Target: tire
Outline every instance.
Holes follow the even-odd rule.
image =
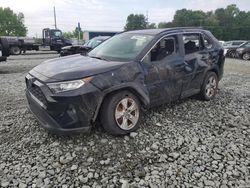
[[[5,38],[0,38],[0,43],[2,46],[2,55],[8,57],[10,55],[9,44],[7,39]]]
[[[134,95],[128,91],[121,91],[113,94],[109,96],[104,100],[100,113],[100,117],[101,123],[104,129],[109,133],[116,136],[121,135],[125,135],[138,129],[141,115],[141,108],[140,110],[141,105],[140,102],[135,95]],[[135,106],[132,108],[133,104]]]
[[[248,52],[247,52],[243,54],[242,57],[243,60],[250,60],[250,53]]]
[[[218,86],[218,77],[215,72],[211,72],[211,71],[207,73],[204,80],[201,88],[200,97],[204,100],[208,101],[214,98],[217,92]]]
[[[10,48],[10,51],[11,55],[20,55],[21,54],[21,50],[20,47],[16,46],[14,46]]]

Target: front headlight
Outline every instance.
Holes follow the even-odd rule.
[[[238,48],[237,51],[243,51],[245,49],[243,48]]]
[[[85,84],[84,80],[72,80],[74,81],[69,81],[61,82],[51,83],[47,84],[50,89],[51,89],[53,93],[57,93],[61,92],[74,90],[79,88]]]

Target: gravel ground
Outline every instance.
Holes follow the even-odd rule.
[[[43,130],[32,114],[28,111],[24,93],[25,86],[24,77],[31,68],[48,58],[58,57],[58,54],[31,54],[33,55],[11,56],[6,63],[0,63],[0,152],[0,187],[64,187],[120,187],[124,188],[135,187],[219,187],[223,188],[230,187],[250,187],[250,71],[250,62],[228,59],[226,60],[224,77],[219,86],[219,92],[216,98],[209,102],[200,101],[194,98],[190,98],[170,105],[166,105],[146,111],[140,130],[125,137],[113,137],[98,129],[94,129],[90,134],[83,134],[69,137],[52,135]]]

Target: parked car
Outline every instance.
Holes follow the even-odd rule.
[[[209,31],[196,28],[173,28],[169,29],[162,29],[144,30],[125,32],[117,35],[104,42],[88,53],[88,56],[76,55],[50,60],[39,65],[30,71],[26,77],[26,95],[30,109],[45,129],[59,133],[68,133],[86,131],[90,129],[93,123],[99,120],[106,131],[114,135],[124,135],[136,130],[140,126],[141,112],[141,108],[147,108],[159,105],[198,94],[205,100],[210,100],[214,98],[216,94],[219,80],[222,78],[225,57],[223,53],[223,48],[218,41]]]
[[[242,40],[237,40],[233,41],[228,41],[223,44],[224,50],[225,48],[225,53],[227,57],[235,58],[237,56],[236,51],[236,49],[240,47],[240,46],[245,44],[248,41]]]
[[[237,57],[242,58],[244,60],[250,60],[250,41],[249,41],[245,43],[238,48],[236,49],[237,55]]]
[[[64,56],[76,54],[82,53],[80,54],[86,55],[86,53],[93,49],[97,46],[101,44],[101,43],[111,37],[107,36],[98,36],[100,37],[96,37],[90,40],[86,43],[83,45],[74,45],[63,47],[61,52],[60,55],[60,56]]]
[[[9,44],[7,40],[8,39],[2,38],[0,36],[0,62],[2,61],[6,61],[8,56],[10,55],[9,48]]]

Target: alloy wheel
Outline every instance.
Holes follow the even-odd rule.
[[[124,98],[118,102],[118,103],[115,110],[115,119],[117,124],[121,129],[125,130],[129,130],[135,127],[139,119],[139,108],[137,103],[136,102],[136,101],[129,97],[126,97]]]

